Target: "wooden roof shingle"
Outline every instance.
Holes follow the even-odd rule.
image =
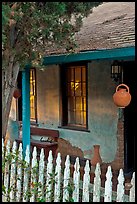
[[[135,2],[104,2],[104,3],[94,8],[92,13],[86,18],[83,19],[83,25],[78,33],[75,34],[75,39],[78,46],[76,49],[76,52],[95,50],[106,49],[110,49],[124,47],[135,46]],[[54,54],[63,54],[67,53],[66,49],[62,48],[63,49],[60,49],[55,46],[50,47],[47,46],[46,52],[46,56],[48,53],[49,55]]]

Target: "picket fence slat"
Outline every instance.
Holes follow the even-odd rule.
[[[67,155],[65,163],[64,177],[63,188],[63,202],[67,202],[69,199],[69,193],[68,188],[70,180],[70,159],[69,155]]]
[[[111,166],[108,166],[107,173],[106,174],[105,189],[104,202],[111,202],[112,200],[112,183],[111,178],[112,180],[112,175]]]
[[[12,152],[13,156],[11,162],[11,166],[10,181],[10,189],[11,187],[10,196],[10,201],[12,202],[15,198],[14,194],[15,188],[15,184],[16,180],[15,175],[16,177],[16,165],[15,161],[16,153],[17,145],[15,140],[13,143],[12,150]]]
[[[27,145],[25,157],[25,162],[24,171],[23,186],[23,202],[28,202],[29,198],[28,199],[28,194],[27,193],[29,188],[28,184],[29,186],[29,178],[30,164],[30,155],[29,146]]]
[[[22,179],[22,166],[21,162],[23,158],[23,154],[22,156],[23,151],[22,147],[22,143],[20,143],[19,147],[18,158],[17,173],[17,178],[16,176],[17,182],[16,197],[16,201],[19,202],[21,201],[21,193]]]
[[[55,176],[55,183],[54,198],[54,202],[59,202],[60,201],[60,197],[61,189],[60,191],[61,183],[61,154],[59,153],[58,152],[56,161]]]
[[[4,154],[4,139],[2,137],[2,183],[4,179],[4,166],[3,166],[5,161]]]
[[[50,149],[48,159],[47,169],[46,180],[47,178],[46,183],[46,202],[51,202],[51,193],[53,184],[52,181],[52,175],[51,175],[53,172],[53,159],[52,152]]]
[[[4,163],[4,139],[2,137],[2,160]]]
[[[9,169],[10,163],[8,159],[5,165],[4,178],[5,195],[3,197],[3,202],[8,202],[9,200],[8,190],[9,188],[9,175],[10,177],[9,173]],[[8,140],[6,145],[6,149],[5,156],[7,160],[10,154],[10,140]]]
[[[86,163],[84,170],[85,171],[84,175],[83,184],[83,191],[82,202],[89,202],[89,189],[90,177],[90,173],[89,160],[87,160]]]
[[[37,174],[37,152],[36,147],[34,147],[32,155],[32,161],[31,172],[31,176],[30,191],[31,193],[30,202],[35,202],[35,194],[36,194],[34,186],[35,186],[37,179],[36,180]]]
[[[28,145],[26,149],[25,160],[23,156],[22,142],[17,149],[17,143],[13,141],[12,146],[9,139],[5,145],[3,139],[2,144],[2,155],[4,170],[2,179],[3,189],[2,201],[5,202],[71,202],[99,202],[103,200],[105,202],[135,202],[135,172],[133,172],[132,178],[130,182],[132,187],[129,190],[129,195],[124,194],[125,190],[124,181],[124,176],[123,169],[119,170],[117,189],[117,191],[112,191],[112,187],[113,183],[112,180],[113,176],[112,173],[111,166],[108,166],[106,176],[105,184],[105,188],[101,186],[101,171],[99,162],[96,166],[95,170],[95,174],[93,184],[90,181],[90,171],[89,160],[87,160],[84,169],[83,182],[80,178],[80,170],[79,157],[77,157],[74,166],[74,171],[71,177],[70,174],[70,157],[68,154],[65,161],[65,169],[61,164],[61,155],[62,154],[58,153],[54,165],[53,160],[52,151],[49,152],[48,161],[45,161],[44,149],[41,149],[39,161],[37,158],[37,149],[35,146],[32,153],[32,158],[30,158],[30,153]]]
[[[79,172],[80,168],[79,159],[77,156],[76,161],[74,167],[75,171],[74,169],[73,178],[74,187],[73,194],[72,199],[73,197],[74,202],[79,202],[79,188],[80,174],[80,170]]]
[[[39,173],[38,184],[39,182],[38,191],[38,198],[41,199],[43,198],[44,190],[44,184],[43,186],[44,182],[44,164],[45,166],[44,157],[44,150],[42,147],[40,154],[39,169]]]
[[[135,202],[135,172],[134,172],[131,180],[131,184],[132,186],[130,190],[129,201],[130,202]]]
[[[119,202],[124,202],[124,178],[123,171],[124,170],[120,169],[118,178],[117,193],[117,197],[116,201]]]
[[[101,177],[100,179],[101,172],[99,163],[97,163],[95,171],[94,185],[93,192],[93,202],[100,202],[100,193],[101,181]]]

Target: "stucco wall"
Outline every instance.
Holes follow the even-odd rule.
[[[37,109],[38,115],[37,113],[38,118],[38,122],[40,127],[57,128],[59,124],[59,70],[57,66],[53,66],[52,68],[48,68],[48,67],[43,71],[37,70],[36,76],[37,82]]]
[[[112,96],[115,90],[115,85],[112,81],[110,77],[110,73],[111,61],[94,61],[91,63],[89,63],[88,78],[88,128],[90,132],[87,132],[63,129],[57,127],[60,125],[59,106],[59,70],[57,65],[47,67],[44,71],[37,70],[37,98],[38,120],[39,126],[42,127],[58,129],[60,133],[60,138],[64,139],[69,142],[69,144],[81,151],[84,157],[91,159],[93,155],[93,144],[100,144],[100,151],[103,162],[110,162],[114,160],[116,154],[117,146],[117,131],[118,111],[113,103]],[[66,151],[67,154],[67,148]]]

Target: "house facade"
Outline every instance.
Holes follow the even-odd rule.
[[[29,142],[30,132],[26,131],[32,126],[36,126],[42,128],[54,129],[59,131],[58,147],[57,151],[64,157],[68,154],[72,156],[78,156],[81,158],[92,159],[94,152],[93,145],[100,145],[100,155],[104,163],[110,163],[119,169],[124,168],[126,174],[135,168],[135,137],[137,134],[137,128],[135,124],[137,117],[136,105],[137,103],[137,77],[135,74],[135,2],[106,2],[95,8],[93,12],[88,17],[84,19],[82,29],[74,36],[78,45],[74,53],[70,54],[64,49],[59,49],[55,46],[50,47],[50,45],[45,48],[45,56],[43,60],[43,68],[39,69],[34,67],[30,67],[23,73],[19,73],[17,85],[22,91],[22,96],[18,99],[13,98],[9,122],[8,133],[12,139],[18,138],[20,133],[19,127],[22,120],[22,136],[23,140]],[[132,97],[131,102],[126,108],[120,108],[115,105],[113,101],[113,96],[117,87],[120,83],[128,85]],[[116,61],[121,68],[120,78],[116,79],[112,78],[112,73],[111,66]],[[40,140],[40,136],[36,134],[35,139]]]

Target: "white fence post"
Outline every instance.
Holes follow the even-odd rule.
[[[24,172],[23,187],[23,202],[28,202],[29,198],[28,199],[28,194],[27,193],[29,192],[26,192],[30,189],[28,187],[29,183],[29,179],[30,167],[30,154],[29,147],[27,144],[26,151],[25,161],[26,163],[24,168]]]
[[[4,150],[5,152],[4,147],[4,139],[2,137],[2,182],[4,178],[4,170],[3,165],[5,162],[5,161],[4,154],[5,156]]]
[[[101,176],[100,164],[98,163],[96,164],[95,175],[94,181],[93,194],[93,202],[100,202],[100,193],[101,181],[100,174]]]
[[[69,198],[68,185],[69,185],[70,177],[70,159],[69,155],[67,155],[65,163],[64,177],[63,188],[63,202],[68,202]]]
[[[112,200],[112,180],[111,182],[112,177],[111,166],[108,166],[107,172],[106,175],[105,187],[104,202],[111,202]]]
[[[17,146],[16,141],[13,142],[12,151],[12,156],[11,165],[10,180],[10,189],[11,187],[10,196],[10,201],[13,202],[15,198],[14,193],[15,189],[16,177],[16,165],[15,161]]]
[[[2,137],[2,162],[4,162],[4,139]]]
[[[53,184],[51,181],[52,177],[51,175],[53,172],[53,165],[52,161],[53,161],[52,151],[50,149],[48,159],[47,169],[46,180],[47,178],[46,183],[46,202],[51,202],[51,197],[52,191],[51,193]]]
[[[84,175],[83,184],[83,191],[82,202],[89,202],[89,191],[90,177],[90,173],[89,175],[90,169],[89,164],[89,160],[87,160],[86,163],[84,170],[85,171]]]
[[[9,182],[9,167],[10,163],[8,159],[5,164],[4,179],[5,194],[3,196],[3,202],[7,202],[8,200],[9,194],[8,196]],[[6,149],[5,156],[7,160],[10,153],[10,140],[7,140]]]
[[[39,168],[39,175],[38,184],[39,182],[38,191],[38,198],[41,199],[43,199],[41,198],[45,196],[43,196],[44,190],[44,164],[45,166],[44,157],[44,150],[42,147],[40,155]]]
[[[74,201],[75,202],[79,202],[79,187],[80,177],[80,173],[79,169],[80,169],[79,159],[77,156],[76,161],[74,167],[75,171],[74,169],[73,178],[74,188],[72,197]]]
[[[23,157],[22,153],[23,151],[22,147],[22,143],[20,143],[19,146],[18,152],[19,150],[18,155],[18,159],[17,164],[18,162],[17,169],[17,175],[16,180],[17,178],[17,183],[16,186],[17,184],[16,191],[16,201],[19,202],[21,201],[21,193],[22,179],[22,163]]]
[[[132,179],[131,180],[131,184],[132,186],[130,190],[129,198],[129,202],[135,202],[135,172],[133,172]]]
[[[54,193],[54,202],[59,202],[60,200],[60,192],[61,188],[60,190],[61,186],[61,154],[59,153],[58,152],[56,161],[55,176],[55,186],[54,190],[55,188]]]
[[[123,171],[124,170],[120,169],[118,179],[117,191],[117,195],[116,202],[124,202],[124,178]]]
[[[35,187],[37,180],[36,181],[38,167],[37,164],[37,150],[35,146],[34,146],[32,155],[32,159],[31,172],[31,178],[30,191],[31,193],[30,202],[34,202],[35,201],[35,197],[36,191],[35,193],[36,185]]]

